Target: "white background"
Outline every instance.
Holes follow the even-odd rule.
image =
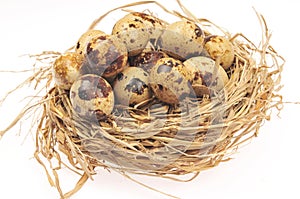
[[[202,172],[193,182],[181,183],[153,178],[135,177],[141,181],[160,190],[185,199],[200,198],[207,198],[211,199],[220,198],[300,198],[299,187],[300,172],[299,155],[299,126],[300,122],[299,117],[300,105],[286,104],[278,118],[275,110],[271,121],[264,124],[258,137],[252,140],[250,144],[240,148],[231,161],[222,164],[215,168]],[[71,1],[47,0],[42,1],[34,0],[23,1],[11,0],[0,0],[0,70],[19,70],[25,68],[30,68],[30,63],[19,55],[39,53],[45,50],[63,51],[73,45],[94,19],[116,5],[124,4],[131,1],[101,0]],[[264,14],[273,35],[271,43],[278,52],[285,57],[287,61],[282,76],[282,83],[284,87],[281,91],[285,101],[300,101],[299,82],[299,35],[300,35],[298,22],[300,5],[299,1],[249,0],[205,1],[183,0],[184,5],[198,17],[207,18],[226,28],[232,33],[243,32],[252,40],[258,41],[261,35],[260,27],[252,7]],[[28,125],[25,123],[19,134],[19,126],[13,129],[0,140],[0,198],[35,198],[54,199],[60,197],[55,189],[50,187],[43,169],[33,157],[35,147],[32,135],[28,135]],[[143,187],[113,172],[110,173],[98,167],[99,174],[94,177],[94,181],[89,181],[72,199],[93,198],[130,198],[161,199],[166,197]],[[25,91],[11,99],[0,108],[0,129],[4,128],[13,118],[21,108],[19,104],[23,97],[31,95],[30,91]],[[8,91],[24,79],[24,74],[0,73],[0,98]],[[64,170],[62,174],[64,177],[62,185],[67,192],[76,182],[76,176]],[[160,1],[169,8],[179,10],[174,0]],[[108,28],[110,24],[104,24],[102,28]]]

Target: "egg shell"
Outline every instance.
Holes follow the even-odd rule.
[[[82,54],[82,55],[86,54],[86,49],[87,45],[90,41],[92,38],[103,35],[107,35],[102,31],[98,30],[96,30],[92,29],[94,30],[89,30],[83,34],[81,36],[78,41],[76,45],[75,50],[78,54]]]
[[[117,101],[121,104],[127,106],[133,106],[151,98],[151,91],[148,85],[149,79],[149,74],[141,68],[135,67],[129,67],[122,72],[118,74],[113,84],[114,91]]]
[[[146,50],[148,51],[143,51],[142,53],[137,56],[133,58],[132,59],[132,65],[138,67],[142,68],[143,69],[147,72],[149,73],[152,67],[156,64],[159,59],[168,57],[169,56],[165,53],[161,51],[150,51]]]
[[[114,27],[112,34],[114,35],[118,35],[118,36],[122,41],[125,45],[128,51],[128,56],[133,56],[138,54],[144,49],[147,44],[149,40],[149,34],[148,34],[144,25],[137,21],[129,21],[126,19],[120,19]]]
[[[85,57],[87,65],[85,66],[88,68],[86,71],[82,71],[82,73],[92,73],[107,78],[112,77],[119,73],[126,67],[128,58],[127,49],[125,45],[118,37],[110,35],[103,35],[99,36],[93,37],[87,45]]]
[[[194,95],[193,90],[191,86],[191,80],[192,76],[190,72],[185,68],[181,61],[171,58],[163,58],[158,60],[155,66],[151,69],[149,79],[149,83],[154,94],[158,99],[166,103],[171,104],[178,104],[188,96]]]
[[[208,92],[213,91],[219,91],[223,89],[229,80],[226,71],[219,65],[217,65],[215,61],[210,58],[202,56],[197,56],[199,57],[193,57],[189,59],[182,63],[191,71],[192,71],[193,77],[192,86],[195,92],[198,97],[203,95],[206,94],[211,94]]]
[[[149,36],[150,42],[155,45],[156,45],[156,42],[163,32],[166,26],[166,24],[160,19],[152,15],[147,14],[138,12],[137,12],[133,14],[135,15],[141,18],[141,19],[146,26],[148,31],[150,35]]]
[[[112,88],[108,82],[103,78],[99,76],[92,74],[88,74],[83,76],[82,76],[74,82],[71,88],[70,93],[70,100],[73,108],[79,116],[83,117],[88,120],[95,121],[101,120],[107,117],[112,111],[114,107],[114,94]]]
[[[115,23],[112,31],[112,35],[118,35],[119,37],[126,46],[127,47],[129,56],[134,56],[140,53],[144,49],[148,42],[154,38],[158,38],[161,32],[162,24],[159,19],[147,14],[138,12],[134,12],[126,15]],[[159,29],[161,30],[159,32],[155,31]]]
[[[67,52],[56,59],[53,65],[53,75],[55,82],[55,84],[59,87],[63,89],[68,90],[70,89],[73,83],[80,75],[80,69],[82,65],[83,61],[83,59],[81,55],[75,52]]]
[[[128,56],[133,56],[139,54],[144,48],[149,40],[149,34],[146,29],[147,29],[146,25],[136,16],[132,13],[130,13],[125,16],[116,22],[114,26],[112,31],[112,35],[118,35],[119,37],[126,46],[128,51]]]
[[[201,54],[203,48],[204,36],[203,32],[199,26],[193,22],[187,21],[177,21],[167,26],[166,30],[162,34],[158,42],[161,50],[165,52],[172,57],[176,59],[183,60],[187,59],[191,57],[198,56]]]
[[[214,35],[213,35],[206,37],[205,40],[204,48],[207,53],[210,57],[216,61],[226,70],[233,64],[234,58],[234,49],[232,44],[226,37]]]

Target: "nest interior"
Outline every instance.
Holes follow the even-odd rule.
[[[38,161],[46,168],[46,163],[42,161],[42,157],[46,158],[50,163],[54,160],[58,160],[60,164],[69,165],[70,169],[80,174],[81,178],[74,190],[64,193],[58,188],[62,197],[66,198],[78,191],[85,181],[95,174],[95,168],[99,166],[116,170],[122,173],[130,173],[172,178],[179,175],[192,174],[196,175],[201,171],[211,168],[228,159],[241,144],[256,136],[263,122],[269,119],[272,108],[281,109],[281,96],[277,93],[280,87],[280,77],[284,61],[272,47],[269,43],[270,35],[263,16],[257,13],[262,29],[262,39],[259,47],[254,44],[242,34],[233,35],[206,19],[197,19],[180,4],[184,13],[172,12],[157,4],[165,11],[180,18],[184,18],[197,23],[208,33],[221,32],[230,40],[234,47],[235,56],[234,65],[226,72],[230,78],[223,91],[214,96],[205,97],[200,100],[188,99],[184,105],[176,107],[159,103],[155,98],[133,107],[120,107],[107,119],[97,124],[89,122],[75,115],[67,92],[55,86],[51,87],[43,98],[37,102],[38,106],[31,106],[43,110],[36,131],[36,142],[37,146],[35,156]],[[46,65],[33,75],[40,80],[44,78],[49,86],[52,82],[51,69],[54,59],[61,53],[48,52],[37,56],[37,61],[48,60]],[[47,169],[47,173],[50,183],[59,188],[57,168],[51,168],[54,178]],[[90,28],[91,30],[106,16],[116,10],[136,5],[132,4],[120,7],[108,12],[95,21]],[[1,136],[23,116],[21,115],[5,130],[1,132]],[[67,158],[69,163],[63,163],[61,159],[63,153]],[[28,110],[27,106],[24,110]]]

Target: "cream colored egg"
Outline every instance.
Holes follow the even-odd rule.
[[[205,38],[205,42],[204,46],[205,50],[210,57],[216,61],[226,70],[233,64],[234,58],[234,51],[233,46],[229,40],[222,36],[212,35]]]
[[[127,47],[129,56],[134,56],[142,52],[142,51],[150,40],[159,36],[159,33],[157,33],[156,29],[162,29],[161,22],[156,18],[151,16],[144,13],[137,12],[133,12],[128,14],[116,22],[114,26],[112,31],[112,35],[117,35]]]
[[[92,74],[89,74],[82,76],[77,80],[73,84],[70,91],[70,100],[73,108],[79,116],[83,117],[84,119],[96,121],[104,119],[111,113],[114,107],[114,94],[111,86],[106,80],[99,76]]]
[[[127,49],[125,45],[118,37],[110,35],[103,35],[97,36],[92,38],[87,45],[86,54],[85,53],[86,64],[82,73],[90,73],[105,77],[105,78],[109,78],[114,76],[123,70],[127,66],[127,62],[128,58]]]
[[[129,56],[133,56],[138,54],[144,49],[147,44],[149,40],[149,35],[146,30],[144,26],[144,25],[137,21],[127,21],[127,19],[123,19],[119,21],[118,21],[116,25],[114,27],[112,34],[114,35],[118,35],[119,39],[120,38],[127,48]],[[127,27],[125,29],[124,25],[125,26]]]
[[[149,80],[149,76],[148,73],[141,68],[135,67],[129,67],[126,69],[118,74],[113,84],[114,91],[117,101],[121,104],[127,106],[133,106],[151,98],[151,91],[148,84]]]
[[[146,25],[148,33],[149,33],[149,41],[154,45],[156,45],[156,42],[161,35],[164,30],[166,26],[166,24],[160,19],[152,15],[147,14],[138,12],[136,12],[133,14],[141,18],[144,24]]]
[[[71,87],[73,83],[80,75],[80,69],[82,65],[83,61],[83,59],[81,55],[75,52],[67,52],[56,59],[53,65],[53,75],[55,82],[55,84],[59,87],[63,89],[69,90]]]
[[[81,35],[81,36],[78,41],[76,45],[75,50],[78,54],[82,54],[83,56],[86,52],[87,44],[89,43],[92,38],[103,35],[107,35],[105,33],[99,30],[88,30],[88,31]]]
[[[149,79],[149,83],[155,96],[160,100],[166,103],[171,104],[177,104],[184,100],[187,97],[193,95],[192,91],[191,82],[192,75],[185,67],[181,61],[171,58],[163,58],[158,60],[155,66],[151,69]]]
[[[183,63],[192,73],[193,75],[192,86],[195,92],[198,97],[203,95],[206,94],[210,94],[211,91],[216,92],[217,92],[223,89],[229,80],[227,74],[223,68],[219,65],[216,64],[215,61],[210,58],[201,56],[197,56],[199,57],[193,57],[187,60]]]
[[[170,56],[177,59],[183,60],[187,59],[191,57],[198,56],[201,54],[203,47],[204,36],[203,32],[199,26],[193,22],[187,21],[177,21],[167,26],[166,30],[162,34],[158,43],[162,51],[166,52]]]

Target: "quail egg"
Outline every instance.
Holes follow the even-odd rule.
[[[144,24],[145,24],[150,35],[150,42],[153,44],[155,44],[158,38],[159,38],[163,31],[166,25],[165,24],[162,20],[152,15],[147,14],[143,13],[136,12],[135,15],[140,17]]]
[[[84,55],[86,53],[86,49],[87,45],[91,39],[97,36],[103,35],[107,35],[105,33],[99,30],[89,30],[83,34],[82,35],[79,39],[76,45],[75,50],[78,54],[80,54]]]
[[[138,12],[135,12],[128,14],[115,23],[112,31],[112,35],[117,35],[127,47],[129,56],[133,56],[141,53],[151,38],[156,38],[159,36],[155,29],[162,28],[162,24],[159,19],[147,14]]]
[[[120,39],[115,36],[109,35],[101,35],[92,38],[87,45],[85,57],[87,65],[84,69],[88,68],[87,72],[102,76],[106,78],[112,77],[123,70],[126,67],[128,58],[127,53],[127,49],[124,43]]]
[[[68,90],[70,89],[73,83],[80,75],[80,69],[82,65],[83,60],[82,56],[75,52],[67,52],[56,59],[53,66],[53,75],[55,82],[55,84],[59,87],[63,89]]]
[[[201,54],[203,47],[204,36],[203,32],[199,26],[193,22],[189,21],[177,21],[167,26],[166,30],[162,34],[158,42],[158,44],[163,52],[164,51],[173,58],[183,60],[187,59],[191,57],[198,56]]]
[[[149,77],[148,73],[143,70],[142,68],[134,67],[129,67],[122,72],[118,74],[113,84],[113,86],[116,98],[119,103],[126,106],[133,106],[142,102],[150,98],[151,98],[151,93],[150,89],[148,85]]]
[[[70,93],[70,98],[71,104],[73,108],[79,116],[83,117],[90,120],[100,120],[106,118],[112,111],[114,107],[114,94],[112,88],[108,82],[103,78],[99,76],[92,74],[88,74],[80,77],[74,82],[71,88]]]
[[[150,72],[149,79],[149,84],[155,96],[161,101],[172,105],[180,103],[184,99],[189,96],[194,96],[193,90],[191,84],[192,75],[182,63],[182,62],[173,58],[160,58],[157,62],[153,67]]]
[[[215,61],[210,58],[202,56],[197,56],[199,57],[193,57],[189,59],[182,63],[192,72],[193,75],[192,86],[195,92],[198,97],[202,96],[205,94],[210,94],[210,91],[218,91],[222,90],[229,80],[227,74],[223,68],[219,65],[216,64]]]
[[[233,46],[229,40],[222,36],[213,35],[206,37],[205,40],[204,48],[207,53],[210,57],[216,61],[226,70],[233,64],[234,58],[234,51]]]
[[[156,64],[159,59],[168,57],[169,56],[165,53],[161,51],[143,51],[142,53],[137,56],[133,58],[132,59],[132,65],[138,67],[142,68],[143,69],[147,72],[149,73],[152,67]]]

